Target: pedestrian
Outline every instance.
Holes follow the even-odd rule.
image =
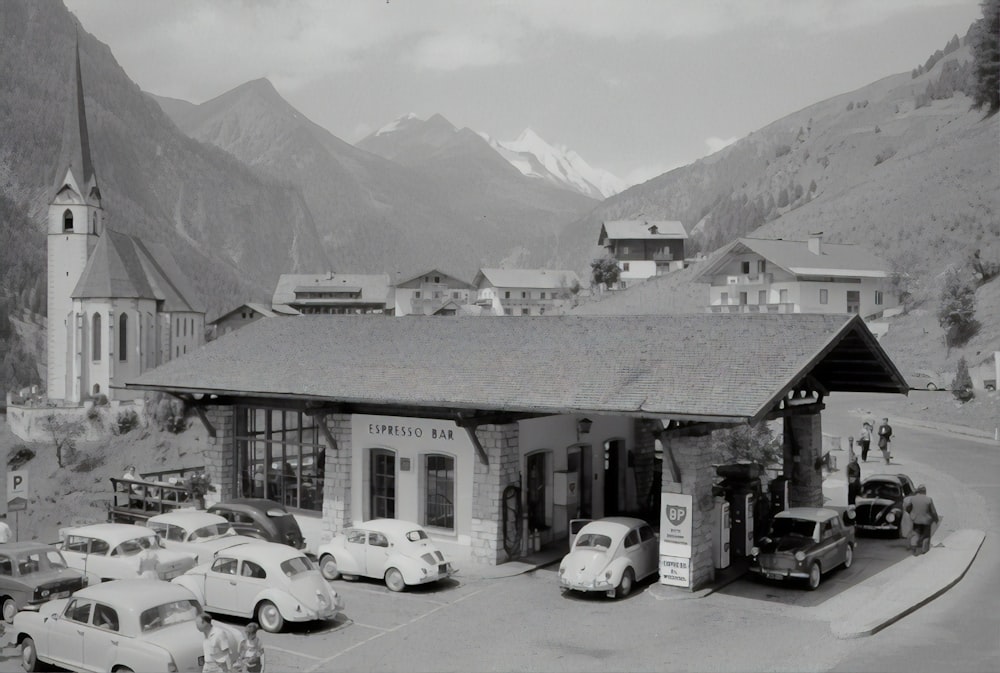
[[[925,553],[929,550],[932,526],[938,523],[940,519],[933,501],[926,493],[926,487],[923,483],[917,487],[915,494],[907,498],[903,508],[910,514],[916,536],[913,551],[914,556]]]
[[[6,520],[7,514],[3,512],[0,516],[0,543],[9,543],[12,538],[12,531]]]
[[[872,424],[866,421],[862,423],[862,428],[858,440],[861,450],[861,461],[866,463],[871,440]]]
[[[201,613],[195,622],[198,629],[204,636],[203,645],[204,662],[201,673],[234,673],[235,669],[234,664],[238,655],[238,646],[232,644],[230,634],[219,626],[214,624],[211,616],[206,613]]]
[[[878,445],[883,455],[886,464],[889,464],[892,457],[889,451],[889,445],[893,432],[891,425],[889,425],[889,420],[886,416],[882,421],[878,428]]]
[[[264,656],[264,648],[259,636],[259,627],[256,622],[250,621],[246,627],[246,636],[239,646],[239,669],[244,673],[263,673],[265,667]]]
[[[858,456],[852,452],[846,471],[848,484],[848,505],[854,505],[857,497],[860,491],[861,483],[861,470],[858,461]]]
[[[144,546],[139,555],[139,560],[138,573],[141,578],[152,579],[159,579],[158,568],[159,559],[152,543],[146,538],[140,538],[140,544]]]

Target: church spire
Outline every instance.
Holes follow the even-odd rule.
[[[77,34],[75,56],[75,99],[66,122],[63,140],[63,170],[70,173],[80,191],[80,196],[96,205],[100,204],[100,194],[91,157],[85,107],[79,41],[79,34]],[[67,172],[56,177],[61,181],[57,185],[57,192],[68,182]]]

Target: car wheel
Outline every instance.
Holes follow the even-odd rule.
[[[132,669],[128,667],[124,666],[120,666],[113,669],[113,673],[134,673]]]
[[[929,391],[937,391],[938,387],[932,382],[927,384],[926,389]]]
[[[633,570],[630,568],[626,568],[621,579],[616,591],[616,598],[622,598],[626,597],[631,593],[635,579]]]
[[[402,574],[397,568],[390,568],[385,575],[385,584],[390,591],[397,592],[403,591],[406,585]]]
[[[284,619],[276,606],[271,601],[263,601],[258,605],[257,612],[257,620],[262,628],[266,631],[272,633],[276,633],[281,631],[284,625]]]
[[[324,578],[328,580],[336,580],[340,575],[335,558],[332,555],[326,554],[320,559],[320,569]]]
[[[810,590],[814,590],[819,587],[821,580],[821,570],[818,562],[813,562],[810,567],[808,579],[808,586]]]
[[[22,665],[25,671],[31,672],[40,670],[35,643],[31,637],[26,637],[21,644],[21,657]]]
[[[16,603],[12,597],[4,597],[0,610],[4,621],[9,624],[11,624],[16,613],[18,611]]]
[[[850,568],[853,563],[853,545],[849,544],[846,549],[845,552],[844,568],[846,569]]]

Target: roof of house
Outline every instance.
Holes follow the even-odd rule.
[[[731,256],[750,252],[758,254],[769,262],[795,275],[812,275],[850,277],[888,277],[890,268],[888,264],[863,246],[854,244],[833,244],[822,240],[818,256],[809,250],[809,241],[798,241],[774,239],[739,238],[718,251],[714,258],[705,264],[696,277],[696,281],[706,282],[724,268]]]
[[[454,280],[460,287],[469,288],[474,287],[468,281],[464,280],[453,274],[442,271],[437,268],[433,268],[406,278],[396,283],[395,287],[403,287],[413,282],[415,287],[419,287],[421,279],[428,276],[438,276]]]
[[[481,268],[473,282],[474,286],[478,288],[483,286],[483,281],[494,287],[525,288],[549,289],[570,288],[575,283],[579,284],[579,279],[575,271],[570,270],[548,269],[527,269]]]
[[[228,318],[245,309],[249,309],[260,314],[265,317],[276,317],[278,314],[265,304],[254,302],[246,302],[212,319],[209,324],[218,323]]]
[[[583,412],[694,419],[758,419],[807,375],[830,391],[909,392],[906,382],[859,317],[811,314],[776,314],[754,315],[692,314],[667,316],[590,316],[442,318],[421,315],[392,320],[381,316],[304,316],[291,320],[261,320],[226,335],[184,358],[173,360],[125,384],[127,388],[225,396],[281,398],[355,405],[404,405],[408,407],[550,414]]]
[[[158,300],[163,302],[162,308],[163,312],[205,312],[199,298],[165,246],[146,246],[141,240],[107,228],[99,239],[72,293],[73,299],[114,298],[134,298]]]
[[[655,220],[617,220],[603,222],[599,239],[599,245],[604,245],[606,239],[614,240],[631,239],[649,239],[653,240],[664,239],[687,239],[688,235],[681,221]]]
[[[389,276],[385,274],[350,274],[327,273],[323,274],[283,274],[279,277],[272,299],[272,309],[278,311],[283,307],[295,304],[317,303],[325,305],[369,303],[387,303],[391,301]],[[307,292],[345,292],[360,293],[360,297],[337,297],[309,299],[297,298],[296,293]]]

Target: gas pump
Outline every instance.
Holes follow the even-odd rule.
[[[755,514],[761,494],[760,469],[756,464],[739,464],[721,465],[716,468],[717,475],[723,478],[714,491],[726,499],[730,508],[731,526],[731,548],[734,555],[745,557],[749,556],[755,542]]]
[[[728,501],[723,497],[715,497],[713,511],[713,552],[714,568],[719,569],[729,568],[730,563],[731,547],[730,543],[731,529],[730,506]]]

